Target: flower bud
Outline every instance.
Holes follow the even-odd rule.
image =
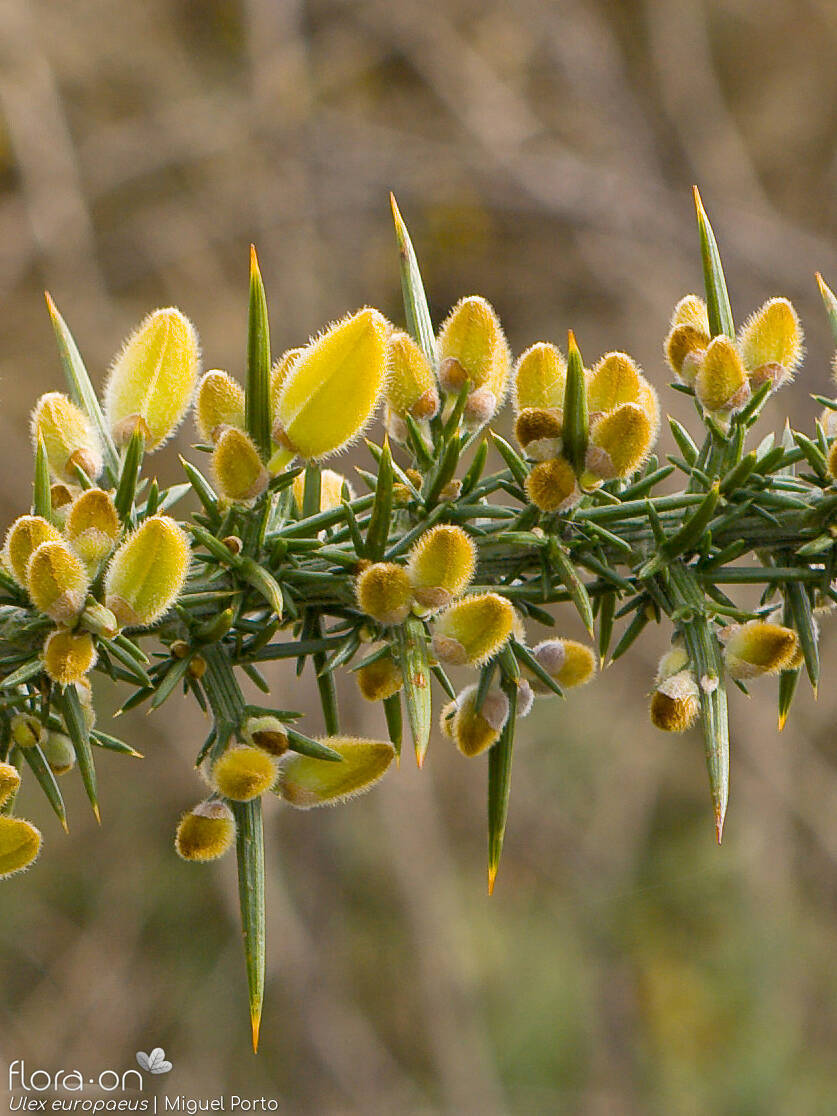
[[[343,474],[327,468],[321,470],[320,499],[320,511],[326,511],[340,506],[343,498],[344,485],[347,487],[349,500],[354,499],[354,492]],[[297,511],[301,514],[303,507],[305,479],[304,472],[294,478],[292,485],[293,496]]]
[[[379,623],[386,625],[400,624],[408,617],[413,598],[413,590],[407,571],[402,567],[390,562],[378,562],[372,564],[362,571],[356,581],[356,596],[360,609]]]
[[[754,391],[768,380],[776,388],[791,377],[801,362],[804,352],[802,328],[796,311],[787,298],[772,298],[748,318],[740,332],[739,346],[743,363],[750,376],[751,386]]]
[[[525,678],[521,678],[518,683],[518,690],[516,706],[516,718],[521,719],[527,717],[533,708],[535,695],[534,690],[530,683]]]
[[[609,352],[602,357],[592,370],[587,383],[588,406],[590,413],[612,411],[624,403],[639,403],[640,391],[644,379],[637,364],[628,354],[621,352]]]
[[[509,700],[503,691],[496,687],[491,688],[485,696],[479,713],[475,709],[478,685],[470,685],[459,694],[455,702],[455,712],[449,724],[449,733],[462,754],[468,757],[476,756],[491,747],[498,740],[509,715]]]
[[[700,707],[698,686],[690,670],[685,669],[671,675],[660,682],[651,697],[650,710],[651,721],[657,728],[667,732],[684,732],[693,726],[699,715]]]
[[[27,868],[37,859],[41,845],[41,833],[29,822],[20,818],[0,816],[0,879],[4,879]]]
[[[828,474],[833,480],[837,479],[837,439],[830,445],[827,461]]]
[[[682,643],[676,642],[661,658],[658,665],[656,680],[658,684],[689,666],[689,657]]]
[[[486,662],[502,649],[512,633],[515,623],[514,609],[507,599],[494,593],[485,593],[466,597],[454,603],[442,612],[435,621],[432,640],[433,650],[439,660],[449,664],[479,666]]]
[[[278,399],[285,381],[291,369],[305,350],[301,346],[286,350],[274,363],[270,375],[270,404],[272,420],[275,420]]]
[[[696,295],[687,295],[676,305],[670,325],[670,330],[664,345],[665,358],[679,380],[690,385],[693,383],[705,350],[711,341],[706,303]]]
[[[315,460],[339,451],[358,436],[371,418],[385,386],[387,322],[377,310],[367,308],[339,322],[306,348],[290,368],[277,399],[273,432],[273,439],[290,452],[308,460]]]
[[[673,311],[670,327],[674,328],[681,325],[690,325],[702,331],[709,338],[710,331],[707,306],[703,298],[694,294],[688,294],[679,300]]]
[[[61,541],[61,533],[43,517],[23,514],[14,521],[7,532],[3,552],[3,564],[22,588],[26,588],[27,567],[34,551],[44,542]]]
[[[403,685],[403,678],[401,668],[390,656],[386,655],[360,667],[356,672],[357,683],[363,697],[367,700],[373,702],[385,700],[399,692]]]
[[[264,750],[274,756],[282,756],[288,749],[288,739],[285,724],[275,716],[270,714],[249,717],[242,727],[242,735],[247,743]]]
[[[235,427],[226,427],[219,436],[212,455],[212,473],[219,491],[228,499],[235,502],[246,502],[254,499],[264,492],[269,482],[269,475],[253,441],[247,433]]]
[[[55,775],[60,776],[66,774],[75,766],[76,760],[75,750],[71,738],[63,733],[49,730],[42,745],[43,754],[50,768]]]
[[[424,607],[435,611],[445,606],[463,593],[472,580],[476,563],[476,547],[472,540],[460,526],[437,525],[421,535],[413,547],[408,558],[407,571],[416,600]]]
[[[725,416],[741,409],[750,398],[750,385],[739,353],[734,343],[722,334],[713,339],[706,350],[694,383],[695,393],[703,408],[710,413]]]
[[[586,469],[594,480],[608,480],[617,477],[627,477],[634,473],[645,461],[653,445],[655,430],[647,413],[642,407],[631,403],[623,403],[615,410],[599,418],[592,426],[585,462]]]
[[[78,490],[60,481],[52,484],[50,490],[53,523],[63,528],[72,502]]]
[[[97,488],[83,491],[72,503],[66,521],[65,532],[75,551],[86,565],[95,566],[110,553],[121,532],[121,526],[114,502],[109,493]]]
[[[195,420],[201,437],[208,442],[216,442],[223,428],[229,426],[243,429],[245,424],[245,394],[240,384],[226,372],[221,370],[210,370],[201,378],[197,392],[195,406]]]
[[[143,431],[148,452],[155,450],[171,436],[180,424],[191,402],[199,369],[199,344],[195,330],[187,318],[176,308],[157,309],[147,316],[129,337],[112,365],[105,391],[104,408],[116,444],[127,444],[139,424]]]
[[[32,714],[20,713],[12,717],[10,724],[11,737],[16,747],[23,748],[35,747],[40,744],[44,736],[44,729],[41,721]]]
[[[566,361],[559,349],[554,344],[539,342],[527,349],[517,360],[512,374],[514,410],[518,413],[529,408],[547,410],[563,407],[566,378]]]
[[[793,630],[775,623],[757,620],[753,620],[743,624],[730,625],[718,632],[719,638],[724,645],[724,657],[726,667],[732,677],[738,679],[750,679],[766,674],[775,674],[787,668],[797,653],[799,646],[798,636]]]
[[[567,689],[586,684],[594,678],[596,671],[596,660],[592,649],[586,645],[574,640],[565,638],[556,638],[540,642],[532,650],[532,654],[541,667],[563,688]],[[535,694],[544,695],[552,692],[535,675],[527,677]]]
[[[561,456],[539,463],[533,467],[526,479],[525,486],[528,498],[538,509],[544,512],[564,511],[573,507],[580,500],[581,494],[574,471],[566,458]]]
[[[88,576],[81,561],[64,541],[50,541],[41,544],[32,554],[27,567],[27,586],[30,598],[37,609],[58,623],[70,622],[83,610],[88,590]]]
[[[490,304],[478,295],[462,299],[455,305],[440,329],[437,346],[440,360],[439,379],[444,391],[457,395],[467,380],[473,392],[484,387],[493,394],[496,409],[505,397],[510,372],[511,354],[498,318]]]
[[[526,408],[519,411],[515,424],[515,437],[522,449],[530,459],[538,461],[547,461],[558,457],[561,453],[563,428],[562,412],[560,408]]]
[[[175,838],[175,850],[180,857],[187,861],[207,862],[220,858],[231,848],[235,840],[236,828],[233,813],[224,802],[217,800],[209,800],[201,803],[182,816],[178,825]]]
[[[63,686],[80,681],[93,667],[97,657],[92,637],[89,633],[81,631],[73,631],[63,628],[58,628],[49,634],[44,645],[43,655],[44,669],[51,680]]]
[[[260,747],[249,745],[234,745],[221,755],[212,768],[211,776],[213,785],[217,791],[225,797],[234,801],[248,801],[262,795],[275,784],[278,768],[278,759]]]
[[[9,798],[16,794],[20,786],[21,781],[19,772],[16,767],[8,763],[0,762],[0,807],[9,800]]]
[[[102,470],[102,456],[98,440],[91,424],[85,413],[64,394],[56,392],[41,395],[32,414],[31,429],[33,445],[37,451],[40,440],[44,442],[50,471],[56,479],[75,484],[78,480],[76,470],[77,466],[93,481]]]
[[[327,761],[296,754],[282,763],[275,791],[279,797],[295,807],[303,809],[324,805],[337,805],[370,789],[383,776],[395,755],[395,751],[390,742],[353,738],[345,736],[331,736],[319,740],[342,755],[342,762]]]
[[[150,626],[162,617],[176,600],[182,590],[189,568],[190,553],[188,537],[172,518],[158,515],[147,519],[121,545],[111,560],[105,578],[106,607],[113,612],[121,626]]]
[[[404,420],[408,413],[418,421],[428,420],[436,415],[439,409],[439,395],[434,373],[418,345],[404,331],[396,330],[390,335],[387,347],[387,363],[388,373],[386,391],[388,410],[392,418]],[[400,431],[396,423],[392,423],[395,429],[394,438]],[[406,438],[402,436],[396,439],[403,442]]]

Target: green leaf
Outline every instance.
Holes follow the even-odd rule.
[[[573,332],[569,330],[568,341],[568,358],[564,400],[563,423],[563,439],[565,452],[577,476],[584,472],[589,429],[586,382],[583,363]]]
[[[245,397],[246,401],[245,421],[247,430],[265,461],[271,457],[271,427],[269,390],[270,376],[270,340],[266,296],[258,263],[255,247],[251,244],[246,381]]]
[[[130,523],[133,517],[134,504],[139,476],[145,449],[145,440],[140,429],[136,429],[125,449],[122,460],[119,481],[114,500],[118,515],[123,523]]]
[[[722,333],[734,340],[735,330],[724,273],[716,240],[696,185],[693,189],[702,258],[710,332],[713,337]]]
[[[421,349],[432,368],[436,368],[437,360],[434,334],[423,283],[414,249],[406,226],[398,208],[394,195],[390,193],[390,199],[400,259],[400,272],[406,322],[408,331]]]
[[[420,768],[423,764],[429,741],[432,721],[429,662],[424,624],[416,617],[409,617],[399,631],[400,661],[404,684],[404,694],[417,763]]]
[[[288,737],[288,745],[290,750],[311,758],[335,762],[342,762],[343,757],[336,751],[327,745],[309,737],[290,726],[286,726],[285,730]]]
[[[499,740],[490,749],[488,759],[488,891],[490,896],[493,891],[503,846],[508,813],[517,701],[517,685],[504,679],[502,687],[509,701],[509,714]]]
[[[389,738],[395,750],[396,756],[400,757],[403,734],[403,720],[400,693],[396,693],[384,699],[382,703],[386,720]]]
[[[392,457],[388,438],[385,437],[378,470],[378,479],[372,513],[366,535],[365,553],[373,561],[379,561],[384,554],[389,536],[392,515],[393,495],[393,469]]]
[[[265,969],[265,884],[264,843],[261,799],[257,798],[248,802],[230,802],[236,821],[236,842],[240,907],[250,1010],[253,1050],[258,1051],[260,1026],[264,999]]]
[[[835,345],[837,345],[837,299],[831,289],[825,282],[821,274],[817,272],[816,277]]]
[[[581,619],[589,633],[593,635],[593,611],[589,595],[585,586],[579,577],[567,552],[553,535],[549,541],[548,553],[550,562],[555,567],[575,606]]]
[[[794,627],[798,635],[807,673],[816,697],[820,672],[820,668],[817,626],[813,614],[811,599],[808,591],[800,581],[788,581],[786,591]]]
[[[51,480],[46,448],[43,438],[39,437],[35,463],[35,476],[33,490],[33,513],[50,521],[52,521]]]
[[[97,821],[101,821],[97,797],[97,781],[89,733],[84,715],[75,686],[71,685],[64,688],[60,700],[61,707],[68,733],[73,743],[79,770],[85,790]]]
[[[64,830],[68,832],[66,813],[62,795],[54,774],[47,762],[40,747],[36,746],[19,749],[31,768],[49,803],[59,820]]]

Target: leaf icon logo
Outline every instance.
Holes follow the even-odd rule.
[[[162,1074],[170,1072],[172,1068],[172,1063],[165,1058],[165,1051],[160,1047],[155,1047],[149,1054],[142,1051],[136,1052],[136,1060],[142,1069],[152,1074]]]

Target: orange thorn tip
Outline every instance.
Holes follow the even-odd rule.
[[[705,216],[705,212],[698,186],[693,184],[693,197],[696,210],[698,214],[703,213]]]
[[[578,349],[577,343],[575,337],[573,329],[568,329],[568,350]]]
[[[723,836],[724,822],[724,814],[719,810],[717,810],[715,816],[715,824],[717,845],[721,845]]]
[[[256,249],[255,245],[251,242],[250,247],[250,268],[251,274],[258,273],[259,271],[259,267]]]
[[[251,1011],[251,1021],[252,1043],[254,1055],[258,1053],[260,1035],[261,1011],[258,1007]]]
[[[488,893],[489,897],[492,896],[496,879],[498,869],[498,865],[489,865],[488,870]]]
[[[66,818],[61,818],[60,820],[63,829],[66,834],[69,834],[69,828],[68,823]]]
[[[818,684],[812,684],[812,688],[814,700],[817,701],[818,699]]]
[[[92,804],[93,812],[97,822],[97,824],[101,825],[101,817],[100,810],[98,804]]]
[[[422,752],[416,751],[416,760],[418,769],[422,770],[426,753]]]

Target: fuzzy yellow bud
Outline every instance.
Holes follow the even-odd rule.
[[[74,484],[78,482],[77,467],[92,480],[99,476],[102,468],[102,457],[98,439],[86,414],[63,393],[53,392],[41,396],[32,414],[31,429],[33,444],[36,450],[41,440],[44,444],[50,471],[56,479]]]
[[[658,665],[656,680],[658,684],[671,676],[684,670],[689,664],[689,658],[684,646],[676,642],[661,658]]]
[[[150,313],[129,337],[112,365],[105,391],[104,410],[117,444],[126,444],[138,426],[144,432],[147,452],[155,450],[171,436],[180,424],[191,402],[199,370],[199,344],[195,330],[187,318],[176,308],[164,308]]]
[[[326,511],[340,506],[343,498],[345,485],[349,499],[354,499],[354,491],[344,475],[336,471],[327,468],[321,470],[320,497],[320,511]],[[298,511],[302,512],[304,496],[305,476],[304,472],[294,478],[292,488],[295,504]]]
[[[213,786],[225,797],[234,801],[247,801],[262,795],[274,785],[278,770],[278,759],[260,747],[244,744],[231,747],[215,762],[211,774]]]
[[[110,553],[121,532],[121,526],[113,498],[102,489],[94,488],[82,492],[73,502],[69,510],[65,526],[65,532],[73,547],[85,564],[95,566]]]
[[[704,410],[724,417],[742,408],[750,397],[750,384],[738,350],[734,343],[724,335],[719,335],[712,340],[706,350],[694,383],[695,393]]]
[[[563,407],[566,378],[566,359],[555,345],[539,341],[523,352],[515,364],[512,375],[513,404],[516,414],[527,408],[546,410]]]
[[[270,410],[272,418],[275,422],[276,411],[279,397],[285,381],[290,370],[305,350],[301,347],[296,347],[287,350],[275,361],[271,369],[270,378]]]
[[[390,335],[387,347],[387,364],[388,372],[386,394],[390,419],[388,426],[396,440],[403,442],[407,436],[403,421],[408,414],[418,421],[428,420],[437,414],[439,407],[439,395],[434,373],[418,345],[404,331],[396,330]],[[398,425],[397,419],[401,419],[402,427]]]
[[[113,612],[121,626],[150,626],[165,614],[180,594],[188,572],[190,556],[189,541],[184,531],[170,517],[158,515],[146,519],[135,532],[124,541],[111,560],[105,578],[106,606]]]
[[[37,609],[58,623],[68,622],[73,619],[83,610],[89,585],[88,576],[81,561],[64,541],[49,541],[41,544],[32,554],[27,567],[27,586],[30,597]]]
[[[26,869],[36,860],[41,848],[41,834],[32,824],[24,819],[2,816],[0,820],[0,879],[4,879]]]
[[[285,724],[273,715],[267,715],[252,716],[247,719],[242,727],[242,735],[247,743],[260,748],[275,756],[282,756],[288,749],[288,739]]]
[[[593,369],[587,382],[588,408],[591,413],[612,411],[624,403],[640,404],[641,389],[645,381],[637,364],[628,354],[621,352],[609,352],[602,357]]]
[[[16,767],[8,763],[0,762],[0,807],[9,800],[9,798],[16,794],[20,786],[21,781],[19,772]]]
[[[830,445],[827,461],[828,474],[833,480],[837,478],[837,439]]]
[[[524,408],[518,412],[515,424],[515,437],[522,449],[531,460],[546,461],[559,457],[562,446],[563,420],[561,408]]]
[[[304,350],[289,370],[277,399],[273,432],[274,440],[290,452],[308,460],[319,459],[339,451],[359,435],[375,411],[385,384],[388,323],[377,310],[366,308],[336,324]]]
[[[324,805],[337,805],[368,790],[381,779],[395,756],[395,750],[389,742],[338,736],[321,738],[321,742],[341,754],[342,762],[326,761],[297,754],[283,762],[275,790],[279,797],[295,807],[304,809]]]
[[[46,739],[42,744],[43,754],[50,768],[55,775],[60,776],[68,773],[75,766],[76,760],[75,750],[71,738],[63,733],[49,730],[46,735]]]
[[[195,404],[195,420],[201,437],[208,442],[216,442],[224,427],[232,426],[243,430],[245,423],[245,394],[240,384],[226,372],[221,370],[210,370],[201,379],[198,387]]]
[[[358,576],[356,584],[356,596],[360,609],[375,620],[382,624],[391,625],[402,623],[409,614],[413,598],[413,590],[407,571],[402,567],[390,562],[378,562],[370,565]]]
[[[775,674],[789,667],[797,653],[799,646],[798,636],[793,630],[772,622],[754,620],[743,624],[730,625],[719,632],[719,637],[724,646],[725,665],[732,677],[739,679],[750,679],[766,674]]]
[[[61,533],[43,517],[23,514],[14,521],[7,532],[3,550],[3,564],[22,588],[26,588],[26,582],[28,564],[34,552],[42,543],[61,540]]]
[[[476,548],[474,542],[461,527],[448,525],[437,525],[420,536],[411,551],[408,559],[407,570],[416,600],[423,606],[434,611],[444,607],[463,593],[472,580],[476,562]]]
[[[175,838],[175,849],[179,856],[186,861],[206,862],[217,859],[225,854],[234,844],[236,828],[232,812],[226,804],[218,800],[209,800],[201,803],[182,816],[178,825]]]
[[[97,656],[92,636],[86,632],[73,632],[63,628],[58,628],[47,637],[43,652],[44,669],[51,680],[63,686],[80,681],[94,666]]]
[[[509,700],[503,691],[495,687],[490,689],[485,696],[480,711],[475,710],[478,685],[471,685],[459,694],[455,702],[455,711],[449,722],[447,731],[463,755],[473,757],[485,751],[498,740],[509,714]]]
[[[680,380],[692,385],[704,351],[711,340],[707,308],[703,299],[696,295],[690,294],[681,299],[675,307],[670,324],[670,330],[664,345],[664,351],[667,362]]]
[[[503,648],[512,633],[515,625],[515,612],[509,601],[495,593],[485,593],[466,597],[452,604],[439,615],[434,624],[432,643],[433,651],[441,661],[454,665],[482,665]]]
[[[757,390],[764,383],[769,381],[775,389],[791,377],[801,362],[804,353],[802,328],[796,311],[787,298],[773,298],[764,303],[762,307],[748,318],[740,331],[739,346],[743,363],[750,376],[753,390]]]
[[[237,502],[246,502],[254,499],[264,492],[269,482],[269,475],[253,441],[244,431],[234,427],[227,427],[221,432],[212,454],[212,473],[218,489],[227,499]]]
[[[19,748],[30,748],[40,744],[44,738],[45,730],[40,720],[32,714],[26,713],[19,713],[12,717],[10,723],[11,738],[15,746]]]
[[[596,660],[592,648],[573,639],[559,638],[542,641],[532,649],[532,654],[541,667],[563,688],[571,688],[585,684],[592,680],[596,672]],[[542,695],[552,693],[538,678],[533,675],[528,679],[535,694]]]
[[[528,498],[538,509],[544,512],[564,511],[570,509],[579,501],[581,494],[575,474],[570,463],[562,456],[535,464],[526,479],[525,486]]]
[[[400,691],[403,685],[403,676],[400,668],[389,655],[387,655],[359,668],[356,673],[357,684],[362,695],[365,699],[372,702],[381,701],[392,696]]]
[[[700,714],[699,689],[691,671],[684,669],[667,677],[658,684],[651,697],[650,708],[651,722],[662,731],[677,733],[684,732],[693,726]]]
[[[592,427],[585,462],[587,472],[596,480],[607,480],[617,477],[628,477],[644,463],[653,445],[655,430],[649,415],[642,407],[632,403],[623,403],[613,411],[597,420]]]
[[[481,296],[470,296],[460,300],[452,309],[440,328],[437,345],[440,362],[440,380],[444,389],[456,395],[468,380],[473,389],[488,387],[494,394],[499,404],[504,397],[510,370],[510,352],[499,320],[492,306]]]

